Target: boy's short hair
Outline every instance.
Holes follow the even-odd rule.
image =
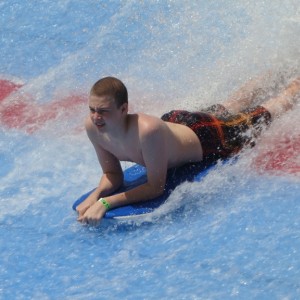
[[[116,78],[112,77],[104,77],[96,82],[92,87],[90,93],[91,95],[100,96],[98,97],[105,96],[111,96],[114,98],[117,108],[119,108],[122,104],[127,103],[128,103],[128,94],[127,89],[123,82]]]

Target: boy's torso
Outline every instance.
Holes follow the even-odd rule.
[[[150,147],[162,149],[164,147],[167,154],[168,164],[168,168],[179,166],[186,163],[200,161],[202,160],[202,148],[199,139],[193,131],[186,126],[162,121],[159,118],[143,114],[133,114],[128,116],[128,126],[125,134],[114,136],[108,133],[98,133],[97,143],[104,149],[112,154],[121,161],[131,161],[145,166],[145,163],[143,157],[141,142],[143,139],[152,134],[152,130],[159,130],[162,132],[160,140],[155,144]]]

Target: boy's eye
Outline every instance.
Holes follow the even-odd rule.
[[[97,112],[97,113],[101,115],[106,113],[110,111],[110,109],[97,109],[90,107],[90,112],[93,113]]]

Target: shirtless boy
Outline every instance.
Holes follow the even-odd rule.
[[[168,168],[176,167],[188,163],[206,160],[215,160],[228,157],[238,152],[246,144],[252,143],[252,137],[256,137],[264,127],[268,126],[272,119],[276,118],[289,109],[299,100],[300,92],[300,78],[295,80],[282,92],[276,97],[264,102],[261,106],[245,109],[255,99],[255,93],[244,96],[243,91],[221,105],[215,105],[202,112],[193,113],[185,111],[172,111],[159,118],[140,113],[136,114],[129,114],[127,89],[121,81],[112,77],[106,77],[96,82],[90,92],[89,101],[90,115],[86,118],[85,125],[88,136],[94,147],[103,172],[98,186],[92,194],[77,207],[78,221],[94,226],[98,224],[108,209],[154,198],[163,193]],[[129,191],[111,195],[123,184],[123,173],[121,168],[120,161],[131,161],[145,166],[147,170],[147,182]],[[245,135],[245,131],[252,131],[252,136]]]

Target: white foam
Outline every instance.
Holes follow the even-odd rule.
[[[178,3],[172,3],[166,11],[159,14],[154,9],[148,20],[143,12],[143,8],[148,8],[149,4],[143,3],[128,2],[112,17],[108,25],[100,27],[97,34],[80,50],[71,54],[59,64],[29,81],[21,90],[4,100],[8,103],[21,95],[26,96],[24,101],[51,102],[74,93],[87,92],[91,84],[100,76],[110,74],[120,76],[128,86],[133,111],[142,111],[159,115],[170,109],[177,108],[195,109],[225,99],[230,92],[249,78],[271,68],[277,70],[293,65],[294,73],[299,71],[299,58],[300,40],[294,37],[299,37],[299,26],[294,25],[298,17],[293,2],[288,0],[283,11],[281,1],[273,1],[271,6],[263,2],[242,1],[234,4],[227,3],[222,10],[213,4],[208,5],[204,11],[198,10],[195,2],[188,2],[183,6]],[[24,209],[27,205],[50,195],[60,195],[72,184],[77,185],[77,191],[88,189],[98,182],[99,172],[94,152],[83,132],[75,135],[73,129],[82,126],[85,112],[67,119],[59,118],[48,123],[33,136],[13,133],[13,131],[3,134],[8,150],[14,153],[14,167],[2,180],[3,186],[12,188],[17,184],[23,190],[11,199],[8,194],[4,201],[3,214]],[[108,48],[107,43],[112,40],[119,45],[114,55],[120,59],[124,57],[125,61],[103,61]],[[129,35],[120,37],[121,29],[140,22],[144,28],[135,31],[136,36]],[[121,38],[136,43],[132,52],[127,53],[131,46],[125,43],[119,44]],[[289,113],[295,124],[299,124],[295,113]],[[19,138],[26,141],[23,146],[18,142]],[[42,173],[47,171],[48,177],[43,178]],[[68,180],[61,180],[67,173]],[[273,125],[279,130],[282,125]],[[271,129],[270,134],[274,133],[275,129]],[[13,210],[8,203],[13,203]],[[144,40],[145,33],[149,39]],[[138,44],[139,39],[144,42]],[[33,99],[25,95],[32,95]]]

